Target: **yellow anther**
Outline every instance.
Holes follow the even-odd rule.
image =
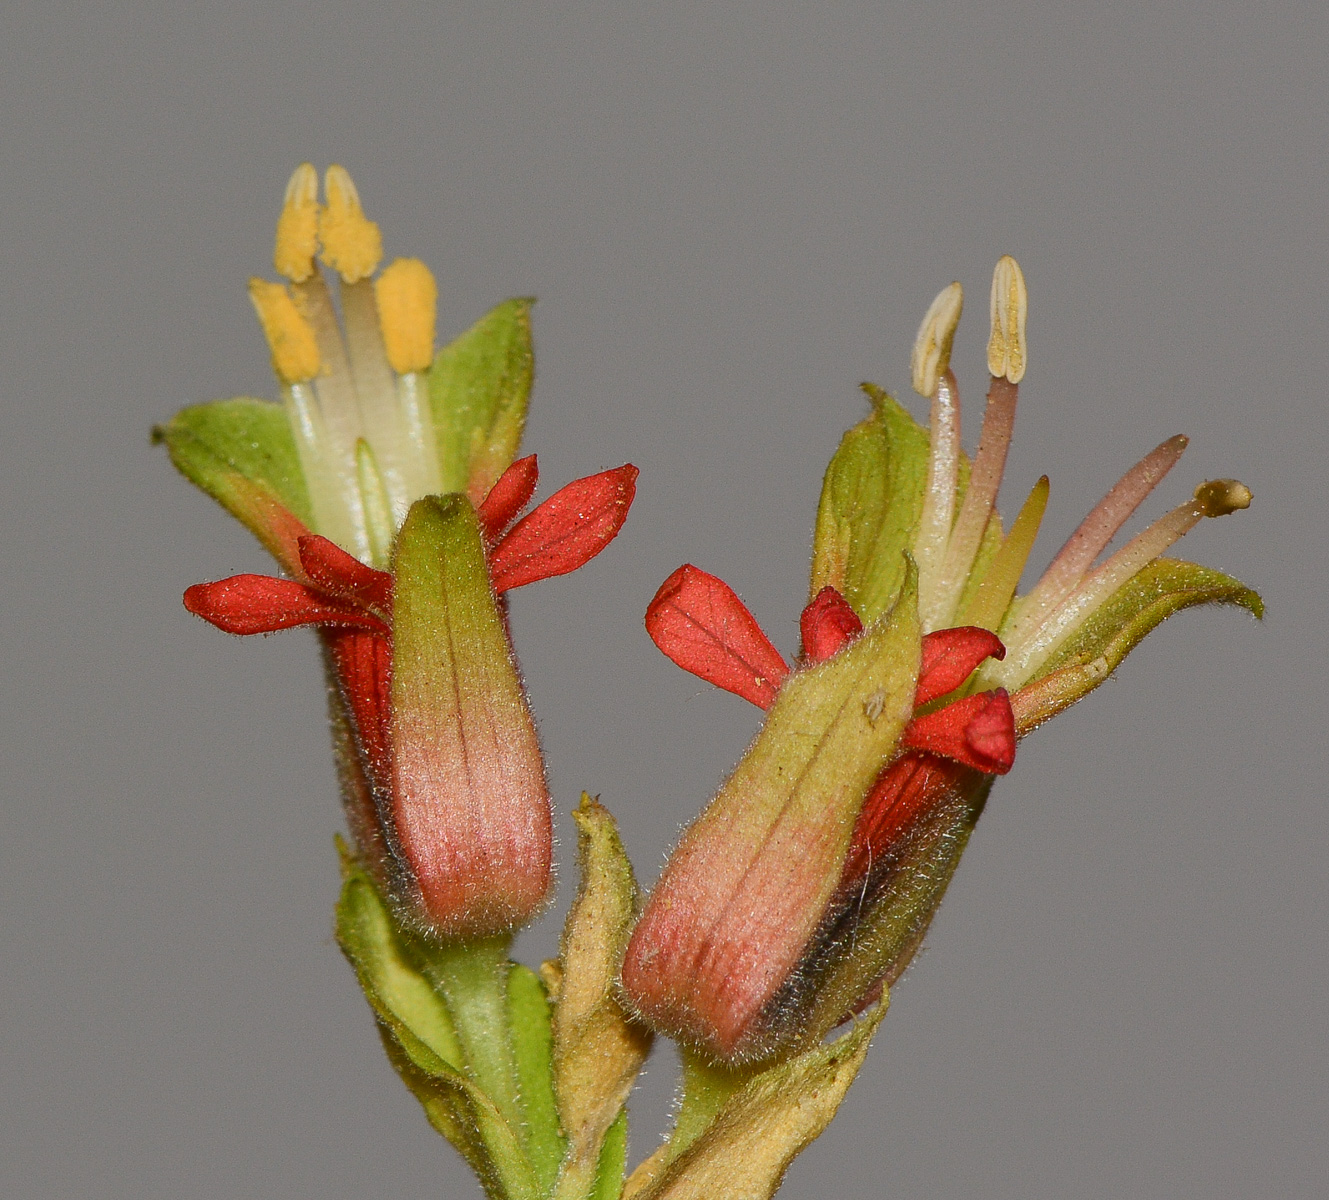
[[[317,252],[319,213],[317,173],[311,164],[303,163],[294,171],[287,185],[283,208],[278,220],[273,263],[278,273],[295,282],[304,282],[314,271],[314,257]]]
[[[1195,489],[1194,498],[1203,516],[1212,517],[1227,515],[1235,511],[1248,508],[1252,499],[1252,494],[1249,488],[1238,481],[1230,479],[1218,479],[1202,483]]]
[[[1012,383],[1019,383],[1025,374],[1027,359],[1026,337],[1027,291],[1023,274],[1017,262],[1011,256],[1003,256],[995,267],[991,293],[991,332],[988,350],[988,365],[992,377],[1004,377]]]
[[[424,263],[415,258],[399,258],[386,267],[374,284],[381,329],[388,359],[393,369],[400,374],[427,370],[432,363],[436,316],[437,286],[432,274]]]
[[[348,172],[338,165],[332,165],[325,174],[326,205],[320,213],[318,231],[322,246],[322,259],[329,267],[337,271],[345,282],[353,283],[372,274],[382,257],[382,241],[378,226],[364,215],[356,188]]]
[[[948,369],[953,341],[963,305],[963,291],[959,282],[953,282],[939,293],[929,307],[917,334],[911,358],[913,388],[923,397],[931,397],[937,390],[939,377]]]
[[[292,297],[283,285],[256,278],[249,283],[250,296],[270,347],[274,371],[282,383],[288,385],[312,379],[320,373],[320,361],[315,333],[312,327],[298,309]]]

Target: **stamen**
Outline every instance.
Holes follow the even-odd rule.
[[[318,325],[309,319],[309,308],[299,302],[306,296],[326,290],[317,271],[306,282],[292,285],[294,299],[284,286],[259,279],[250,280],[250,294],[272,351],[274,371],[283,385],[285,403],[310,494],[317,530],[360,557],[369,551],[355,489],[354,432],[359,426],[348,376],[325,373],[325,345],[340,355],[341,343],[329,301],[327,314],[332,322],[331,339],[320,338]]]
[[[273,370],[284,385],[310,380],[319,374],[321,363],[314,329],[299,311],[294,300],[283,285],[256,278],[249,282],[250,296],[271,351]]]
[[[321,367],[315,383],[331,433],[348,452],[359,433],[358,413],[344,344],[330,292],[321,272],[316,269],[305,281],[292,284],[290,289],[299,310],[316,336]]]
[[[1035,629],[1019,643],[1007,640],[1008,656],[1003,663],[983,669],[984,682],[994,679],[1008,687],[1018,688],[1094,611],[1130,579],[1169,548],[1203,518],[1222,516],[1249,506],[1251,491],[1236,480],[1213,480],[1198,486],[1192,501],[1177,507],[1143,531],[1087,576],[1083,583]]]
[[[963,305],[963,291],[960,282],[953,282],[938,294],[926,313],[915,340],[911,361],[913,387],[922,397],[931,398],[937,389],[940,376],[948,370],[953,341]]]
[[[1061,549],[1034,588],[1020,601],[1019,610],[1010,632],[1016,638],[1037,625],[1080,584],[1094,561],[1138,507],[1179,460],[1189,441],[1182,434],[1162,443],[1131,468],[1090,513]]]
[[[932,397],[930,425],[930,453],[927,486],[915,541],[915,555],[919,571],[919,605],[925,631],[935,628],[936,624],[929,624],[929,617],[940,602],[941,575],[954,518],[958,467],[960,410],[957,384],[953,374],[948,368],[939,376],[937,389]]]
[[[383,569],[390,565],[396,524],[386,488],[372,449],[367,441],[362,438],[357,440],[355,451],[358,487],[362,500],[368,544],[370,565]]]
[[[319,213],[317,173],[310,163],[302,163],[291,176],[287,186],[283,207],[277,225],[273,263],[278,273],[295,282],[306,280],[315,271],[314,258],[317,252]]]
[[[1045,474],[1035,485],[1016,518],[1006,539],[994,557],[975,594],[963,612],[956,617],[956,624],[964,626],[977,626],[997,632],[1010,605],[1038,533],[1049,496],[1049,480]]]
[[[428,370],[432,365],[438,289],[432,273],[422,261],[411,258],[398,258],[385,268],[374,284],[383,339],[388,360],[396,373],[406,374]]]
[[[389,363],[398,374],[397,401],[409,469],[408,476],[414,495],[437,492],[441,486],[433,418],[419,376],[432,365],[438,288],[431,272],[419,259],[399,258],[386,267],[374,283],[381,331]]]
[[[1249,508],[1252,498],[1250,489],[1238,481],[1230,479],[1219,479],[1205,482],[1198,486],[1194,493],[1194,499],[1201,509],[1204,517],[1218,517]]]
[[[311,504],[314,528],[333,541],[357,554],[367,549],[357,541],[354,521],[348,512],[336,465],[336,449],[332,445],[312,387],[305,381],[284,386],[283,400]]]
[[[382,257],[382,242],[379,227],[365,216],[357,190],[348,172],[338,165],[332,165],[325,174],[326,206],[320,214],[318,231],[322,246],[322,259],[332,269],[337,271],[345,282],[352,283],[372,275]]]
[[[996,378],[1004,378],[1017,385],[1024,376],[1027,363],[1026,333],[1027,291],[1022,271],[1015,259],[1008,255],[1000,259],[994,271],[990,303],[991,331],[988,349],[988,364],[991,375]]]
[[[362,431],[371,444],[396,524],[404,521],[411,500],[425,493],[415,489],[414,456],[405,440],[397,397],[397,380],[389,364],[382,338],[373,282],[366,278],[353,283],[343,283],[340,290],[343,322],[350,367],[359,406]]]
[[[951,623],[954,607],[958,602],[993,513],[996,497],[1001,483],[1012,434],[1018,398],[1018,387],[1006,379],[994,377],[990,386],[982,431],[967,490],[951,535],[941,573],[941,591],[937,608],[932,617],[936,624],[924,628],[937,628]]]
[[[436,494],[442,490],[441,470],[437,453],[434,420],[426,390],[426,380],[420,372],[398,376],[397,385],[398,404],[406,441],[415,448],[415,472],[412,494],[418,496]]]

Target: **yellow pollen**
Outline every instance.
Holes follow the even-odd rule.
[[[1012,383],[1019,383],[1025,374],[1027,359],[1026,337],[1027,291],[1023,274],[1017,262],[1010,256],[1002,256],[994,272],[991,294],[991,332],[988,350],[988,363],[991,376],[998,378],[1004,377]]]
[[[911,356],[912,381],[914,389],[921,395],[930,398],[937,390],[939,377],[948,369],[953,341],[963,305],[963,291],[959,282],[954,282],[939,293],[930,306],[918,331]]]
[[[299,311],[292,297],[283,285],[256,278],[249,283],[250,295],[271,351],[273,368],[280,381],[288,385],[312,379],[320,373],[320,361],[315,333],[308,321]]]
[[[326,204],[319,216],[318,232],[322,245],[322,259],[331,268],[337,271],[345,282],[352,283],[372,275],[382,257],[382,242],[379,227],[365,216],[354,184],[348,172],[337,164],[329,167],[325,175]]]
[[[303,282],[315,271],[314,258],[317,251],[319,214],[317,173],[310,163],[302,163],[293,173],[287,185],[283,207],[278,220],[274,253],[274,264],[278,273],[295,282]]]
[[[1205,482],[1199,485],[1194,492],[1194,498],[1203,516],[1212,517],[1227,515],[1235,511],[1248,508],[1252,499],[1252,494],[1249,488],[1238,481],[1230,479],[1219,479]]]
[[[374,284],[380,323],[388,359],[393,369],[401,375],[426,370],[432,364],[436,314],[437,284],[425,263],[413,258],[399,258],[386,267]]]

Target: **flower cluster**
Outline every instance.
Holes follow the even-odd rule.
[[[1097,687],[1157,623],[1191,604],[1230,603],[1261,616],[1261,599],[1231,577],[1163,554],[1198,521],[1246,508],[1251,493],[1235,480],[1213,480],[1113,552],[1109,544],[1183,454],[1186,438],[1169,438],[1124,474],[1025,593],[1017,594],[1050,493],[1043,476],[1007,528],[996,509],[1027,360],[1027,284],[1013,258],[998,262],[991,285],[987,404],[973,461],[961,450],[959,389],[949,360],[964,301],[959,283],[942,290],[923,319],[912,354],[913,386],[931,404],[928,428],[870,384],[871,413],[845,435],[824,476],[797,655],[787,661],[728,583],[688,563],[665,579],[644,615],[648,635],[678,666],[764,710],[760,731],[712,800],[685,830],[644,904],[609,811],[587,796],[576,811],[583,878],[558,955],[537,975],[507,960],[512,933],[546,903],[552,875],[552,806],[536,730],[512,647],[506,597],[512,589],[581,568],[618,536],[634,498],[637,469],[629,464],[573,481],[536,505],[537,457],[518,457],[532,375],[528,301],[508,301],[436,352],[434,279],[419,260],[398,259],[379,272],[383,241],[344,169],[293,173],[278,224],[274,263],[284,281],[251,280],[250,292],[270,349],[281,402],[240,398],[187,408],[157,432],[179,470],[254,531],[283,574],[237,576],[188,588],[184,606],[223,631],[243,635],[314,626],[327,667],[333,740],[353,848],[345,852],[337,935],[373,1008],[389,1056],[435,1126],[459,1148],[492,1196],[663,1199],[702,1195],[771,1196],[791,1158],[827,1124],[851,1082],[885,1006],[881,999],[918,950],[997,777],[1012,771],[1020,738]],[[624,1182],[625,1101],[656,1032],[677,1039],[683,1050],[684,1092],[674,1135]],[[831,1044],[825,1035],[872,1005],[872,1013]]]
[[[1007,256],[996,267],[991,291],[988,400],[977,454],[971,465],[960,450],[958,389],[948,361],[963,302],[959,283],[942,290],[924,318],[913,352],[914,387],[932,402],[930,437],[885,393],[868,386],[875,412],[847,435],[827,474],[817,524],[810,601],[801,615],[802,655],[793,672],[733,591],[716,577],[687,564],[662,584],[645,617],[651,638],[679,666],[768,710],[768,720],[734,773],[677,846],[638,923],[623,966],[624,989],[635,1010],[653,1026],[722,1059],[760,1057],[815,1040],[897,977],[917,949],[995,777],[1011,770],[1018,738],[1098,685],[1145,632],[1181,606],[1224,599],[1258,610],[1258,598],[1224,576],[1159,556],[1200,519],[1247,507],[1251,494],[1236,481],[1212,481],[1097,566],[1094,561],[1180,455],[1186,439],[1171,438],[1136,465],[1089,515],[1029,594],[1015,595],[1047,501],[1048,478],[1040,479],[1007,533],[995,509],[1026,363],[1027,288],[1019,266]]]

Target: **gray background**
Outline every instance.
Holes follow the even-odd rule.
[[[1008,515],[1041,471],[1053,477],[1052,507],[1035,559],[1045,559],[1126,464],[1175,431],[1194,440],[1154,515],[1210,474],[1239,475],[1257,495],[1251,511],[1196,531],[1185,550],[1264,589],[1268,621],[1208,610],[1170,622],[1093,698],[1027,742],[995,796],[920,963],[906,980],[844,1114],[788,1176],[788,1197],[1282,1197],[1324,1195],[1326,1104],[1325,428],[1329,17],[1323,4],[817,4],[67,4],[10,3],[0,21],[0,344],[3,375],[3,832],[0,836],[0,1194],[16,1197],[469,1196],[477,1191],[384,1062],[364,1004],[329,935],[339,817],[322,724],[321,677],[308,633],[240,642],[202,626],[179,605],[188,583],[266,565],[249,536],[174,474],[146,431],[185,402],[273,390],[244,279],[265,272],[286,175],[303,158],[349,166],[393,253],[423,256],[441,279],[440,333],[450,336],[506,295],[536,293],[538,380],[528,439],[550,484],[632,459],[643,473],[627,535],[589,569],[518,595],[513,622],[548,755],[566,865],[577,790],[597,790],[618,815],[644,878],[746,744],[757,712],[675,670],[647,641],[639,619],[657,583],[685,559],[725,575],[788,651],[794,646],[820,474],[842,431],[862,413],[861,378],[908,395],[908,348],[925,305],[953,277],[971,296],[955,359],[976,431],[990,267],[1001,252],[1018,256],[1031,284],[1031,361],[1004,502]],[[660,1054],[637,1096],[634,1159],[648,1151],[666,1114],[673,1062]],[[529,962],[551,951],[554,916],[522,941]]]

